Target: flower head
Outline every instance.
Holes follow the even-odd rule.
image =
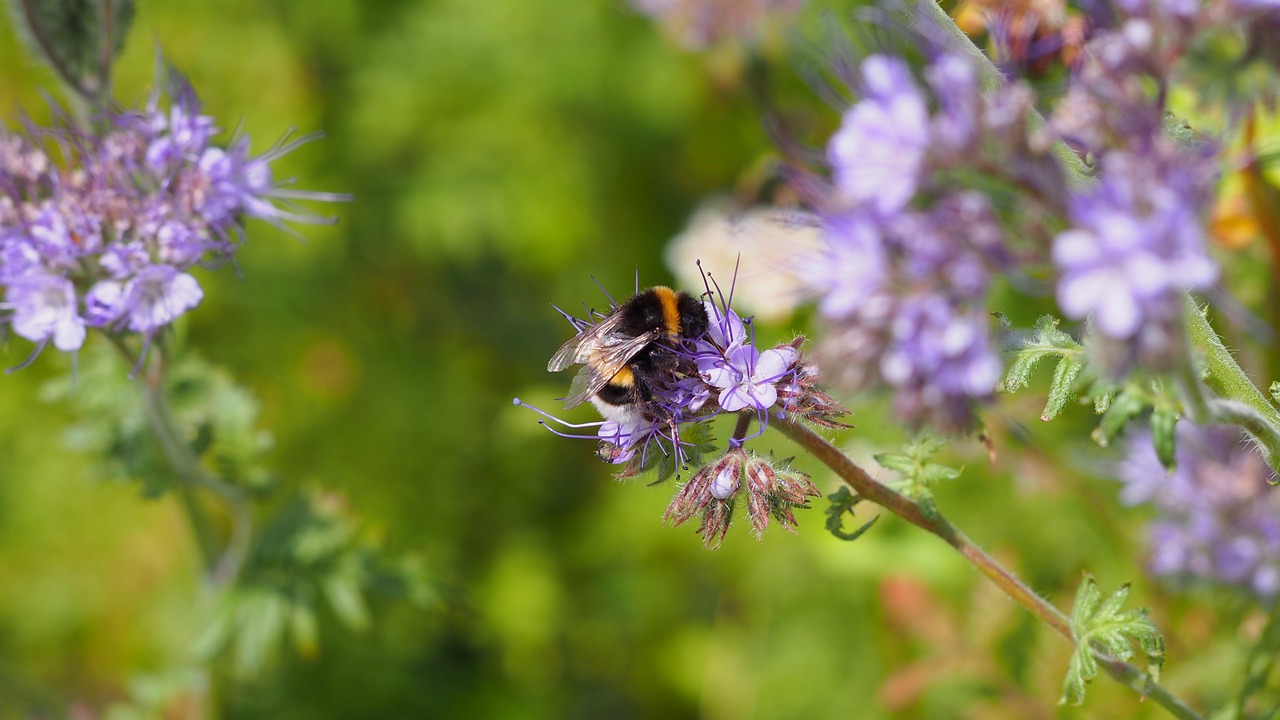
[[[838,201],[847,205],[867,204],[880,213],[891,213],[903,207],[915,194],[930,140],[928,107],[906,64],[900,59],[882,55],[873,55],[864,60],[861,67],[865,96],[845,113],[840,129],[832,137],[827,152],[833,171]]]
[[[1136,437],[1130,442],[1126,459],[1116,468],[1120,480],[1126,484],[1119,497],[1127,505],[1151,504],[1157,514],[1149,527],[1151,551],[1148,567],[1153,574],[1178,583],[1205,582],[1235,586],[1271,601],[1280,596],[1280,496],[1270,484],[1276,477],[1238,429],[1225,426],[1195,426],[1183,421],[1177,425],[1176,469],[1171,473],[1161,465],[1149,434]]]
[[[992,270],[1008,265],[1002,234],[981,195],[962,193],[939,200],[928,212],[904,211],[888,219],[868,212],[853,212],[828,219],[828,250],[814,258],[815,289],[828,330],[818,356],[834,379],[856,390],[880,383],[894,390],[898,414],[915,423],[931,423],[951,430],[968,426],[973,405],[992,396],[1001,368],[984,308]]]
[[[1104,158],[1100,185],[1093,193],[1075,197],[1069,211],[1073,227],[1057,236],[1053,245],[1053,259],[1060,273],[1056,299],[1067,317],[1080,320],[1091,316],[1104,343],[1132,346],[1111,369],[1120,375],[1132,359],[1158,367],[1174,354],[1183,293],[1208,287],[1217,279],[1217,267],[1207,254],[1201,219],[1207,202],[1205,172],[1198,160],[1183,153],[1139,154],[1116,152]]]
[[[200,303],[204,294],[190,268],[224,262],[236,250],[245,217],[260,217],[277,224],[283,220],[313,222],[326,219],[292,210],[291,199],[342,200],[340,195],[283,190],[272,178],[269,163],[301,142],[283,143],[262,156],[249,157],[247,137],[233,139],[229,151],[210,145],[218,130],[189,88],[178,87],[167,111],[160,110],[160,95],[153,96],[144,110],[108,112],[93,135],[65,126],[29,130],[30,137],[0,132],[0,272],[9,322],[19,336],[69,352],[82,346],[87,326],[113,333],[133,332],[149,338]],[[38,144],[57,143],[63,163],[53,163]]]

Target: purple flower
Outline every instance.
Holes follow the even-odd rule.
[[[59,276],[47,274],[30,274],[10,284],[7,296],[7,304],[13,313],[11,321],[15,332],[20,336],[37,343],[43,343],[52,340],[56,348],[63,351],[76,350],[82,345],[85,337],[85,326],[78,314],[75,288],[71,281]]]
[[[782,346],[761,352],[752,345],[738,345],[729,349],[723,357],[699,358],[698,369],[710,385],[720,389],[718,403],[725,412],[736,412],[750,407],[758,411],[765,411],[776,403],[778,396],[776,384],[794,370],[800,353],[789,346]]]
[[[915,194],[930,141],[929,114],[925,99],[914,82],[906,64],[900,59],[882,55],[872,55],[864,60],[861,67],[865,96],[845,113],[841,126],[829,143],[827,154],[834,173],[838,202],[845,205],[868,204],[880,213],[891,213],[904,207]]]
[[[1199,427],[1184,421],[1177,425],[1176,469],[1171,473],[1160,464],[1148,433],[1131,439],[1125,459],[1117,466],[1117,475],[1125,485],[1119,497],[1126,505],[1151,504],[1157,513],[1149,527],[1150,555],[1148,568],[1153,574],[1179,583],[1206,582],[1237,586],[1269,601],[1280,595],[1280,493],[1267,483],[1275,476],[1238,428],[1225,426]]]
[[[129,281],[124,291],[123,313],[127,318],[127,326],[131,331],[149,333],[169,324],[180,315],[198,305],[204,296],[201,288],[192,276],[167,265],[152,265],[142,270]]]
[[[204,151],[207,143],[217,131],[211,117],[200,115],[197,108],[185,108],[181,102],[175,102],[171,108],[167,122],[162,114],[155,113],[153,119],[147,125],[152,131],[158,133],[167,127],[168,134],[159,134],[148,146],[145,153],[146,164],[159,176],[166,175],[171,168],[182,161],[199,158]]]
[[[943,427],[958,428],[968,426],[973,400],[984,401],[992,397],[1003,367],[990,339],[989,319],[981,309],[959,310],[941,295],[929,295],[903,300],[889,329],[889,342],[880,362],[880,374],[886,384],[895,389],[895,408],[901,416],[915,422],[930,421]]]
[[[1075,197],[1069,210],[1073,228],[1058,235],[1053,244],[1053,259],[1060,273],[1056,297],[1065,316],[1076,320],[1091,316],[1099,333],[1107,341],[1134,344],[1137,358],[1159,367],[1162,357],[1174,351],[1167,339],[1177,337],[1172,327],[1178,323],[1183,293],[1208,287],[1217,279],[1217,267],[1207,255],[1201,217],[1207,198],[1203,168],[1191,157],[1179,153],[1165,160],[1155,156],[1116,152],[1103,159],[1100,185],[1093,193]]]
[[[982,99],[976,69],[969,59],[961,55],[947,54],[938,58],[925,72],[926,79],[938,99],[941,111],[933,119],[931,127],[932,144],[939,150],[951,153],[962,153],[972,148],[979,135],[982,116]]]
[[[1009,260],[1000,229],[981,195],[962,193],[940,199],[928,212],[903,211],[889,219],[858,210],[827,219],[828,250],[811,260],[820,311],[828,329],[818,357],[831,377],[855,390],[878,384],[894,390],[897,413],[914,423],[930,422],[950,430],[968,426],[973,403],[990,399],[1001,370],[984,307],[993,269],[1007,267]]]

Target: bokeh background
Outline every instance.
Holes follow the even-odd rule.
[[[545,361],[570,331],[550,306],[604,305],[592,278],[614,293],[672,280],[662,249],[707,198],[753,193],[770,145],[747,87],[752,67],[740,46],[690,53],[622,0],[547,3],[525,0],[143,1],[116,74],[116,96],[127,105],[143,100],[152,85],[156,48],[188,77],[222,127],[241,125],[261,151],[290,128],[326,135],[279,163],[306,188],[355,193],[334,227],[304,228],[305,243],[259,223],[238,255],[239,267],[200,275],[208,297],[185,326],[186,342],[258,395],[274,444],[266,460],[284,487],[334,489],[390,551],[421,554],[434,596],[428,607],[374,599],[372,627],[360,633],[324,616],[320,654],[302,658],[288,648],[267,672],[218,688],[216,716],[228,718],[1083,718],[1158,717],[1160,709],[1101,679],[1083,708],[1054,708],[1069,647],[988,585],[944,543],[890,518],[850,545],[823,531],[822,501],[801,516],[797,537],[772,528],[761,543],[736,526],[718,552],[705,551],[690,527],[664,528],[660,519],[674,488],[613,481],[589,442],[555,439],[513,397],[554,409],[570,378],[546,374]],[[182,683],[198,620],[199,557],[174,498],[147,500],[133,482],[107,482],[67,440],[77,409],[42,389],[70,371],[70,359],[49,351],[31,367],[0,379],[0,718],[105,717],[114,703]],[[1106,459],[1087,440],[1092,414],[1081,408],[1051,426],[1022,426],[1040,412],[1031,393],[1004,402],[992,415],[997,459],[976,442],[961,443],[951,459],[965,468],[960,479],[937,490],[940,508],[1060,607],[1066,608],[1085,568],[1108,590],[1129,580],[1170,637],[1168,684],[1195,697],[1214,699],[1231,690],[1239,640],[1257,632],[1260,616],[1229,596],[1172,594],[1143,577],[1142,512],[1117,506],[1115,483],[1099,476]],[[52,76],[22,53],[5,18],[0,19],[0,111],[11,124],[24,113],[47,119]],[[865,462],[903,441],[883,405],[858,399],[842,441]],[[804,108],[799,121],[819,133],[839,118],[782,67],[774,88]],[[800,316],[760,328],[766,338],[783,338],[806,325]],[[178,693],[157,718],[201,717]],[[839,486],[832,477],[800,458],[825,493]],[[13,340],[0,358],[16,366],[30,346]],[[786,442],[763,437],[756,448],[792,454]],[[1026,326],[1035,309],[1005,310]]]

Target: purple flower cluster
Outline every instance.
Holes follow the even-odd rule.
[[[975,193],[956,193],[940,199],[927,211],[904,210],[887,218],[866,210],[855,210],[827,219],[828,249],[816,261],[812,275],[827,331],[819,350],[820,363],[834,381],[856,390],[878,384],[894,390],[896,412],[909,422],[956,430],[971,425],[973,404],[992,397],[1002,369],[985,306],[993,269],[1008,264],[1001,228],[995,222],[985,197]]]
[[[1071,228],[1057,235],[1051,253],[1058,272],[1057,299],[1065,317],[1080,320],[1092,318],[1094,330],[1087,338],[1110,375],[1122,376],[1136,363],[1155,370],[1166,369],[1181,354],[1181,306],[1184,293],[1211,287],[1217,280],[1217,267],[1208,255],[1204,228],[1213,182],[1212,147],[1185,148],[1166,136],[1163,102],[1169,69],[1193,38],[1194,19],[1201,11],[1200,2],[1155,2],[1128,0],[1117,4],[1122,16],[1118,26],[1100,32],[1085,46],[1083,61],[1053,119],[1054,129],[1072,144],[1095,155],[1099,168],[1097,188],[1074,195],[1066,205]]]
[[[1002,232],[984,196],[971,192],[948,192],[930,187],[935,171],[987,161],[996,166],[1015,148],[1006,129],[1023,121],[1030,102],[1022,88],[1010,87],[983,98],[972,62],[958,55],[941,55],[924,71],[931,93],[926,95],[901,59],[874,54],[863,61],[858,87],[863,97],[848,110],[826,151],[835,187],[821,202],[827,247],[811,258],[811,279],[828,332],[818,352],[825,371],[837,382],[855,390],[879,384],[894,390],[897,414],[915,424],[928,423],[947,429],[963,429],[971,423],[973,403],[991,397],[1002,370],[985,306],[993,269],[1008,266]],[[926,211],[916,207],[919,198],[934,198]]]
[[[1171,475],[1159,461],[1150,435],[1138,436],[1130,442],[1126,459],[1116,469],[1125,486],[1119,497],[1127,505],[1150,504],[1157,513],[1149,528],[1151,553],[1148,567],[1153,574],[1179,583],[1204,582],[1236,586],[1270,601],[1280,595],[1280,493],[1269,484],[1276,477],[1238,428],[1223,426],[1201,427],[1182,422],[1177,427],[1177,468]]]
[[[342,196],[286,190],[273,177],[269,163],[307,139],[282,143],[261,156],[249,156],[247,137],[238,137],[226,150],[210,144],[218,131],[211,117],[202,114],[194,94],[183,88],[165,112],[156,96],[142,110],[115,112],[100,119],[101,132],[89,134],[66,125],[0,134],[0,287],[4,289],[6,320],[16,334],[38,344],[38,349],[51,342],[58,350],[75,351],[84,343],[87,327],[110,333],[139,333],[148,339],[201,302],[204,293],[190,270],[197,265],[218,265],[228,260],[241,240],[243,219],[254,216],[278,225],[284,220],[320,223],[324,219],[290,209],[289,199],[340,200]],[[55,162],[46,149],[57,146],[61,160]]]
[[[1209,179],[1204,162],[1170,148],[1142,153],[1114,152],[1103,157],[1099,185],[1093,192],[1074,197],[1069,210],[1072,228],[1058,235],[1053,244],[1053,259],[1059,271],[1057,298],[1064,315],[1074,319],[1094,318],[1094,342],[1112,375],[1123,375],[1134,362],[1155,370],[1167,368],[1181,350],[1181,299],[1187,291],[1206,289],[1217,280],[1217,267],[1207,253],[1202,219],[1209,203]]]

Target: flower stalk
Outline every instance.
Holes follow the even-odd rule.
[[[225,586],[235,579],[248,553],[251,536],[251,525],[246,495],[243,490],[207,472],[184,434],[174,414],[166,392],[166,364],[161,347],[152,348],[155,356],[146,372],[136,379],[142,396],[144,412],[150,427],[177,479],[176,488],[199,548],[208,582],[215,587]],[[226,504],[231,516],[231,528],[225,548],[221,548],[214,521],[200,495],[200,490],[213,495]],[[128,347],[117,338],[116,347],[128,358],[130,354]]]
[[[834,472],[858,494],[948,543],[985,576],[1011,598],[1072,643],[1077,644],[1067,616],[1020,580],[1010,571],[989,555],[937,511],[926,513],[917,503],[876,480],[835,446],[802,424],[784,418],[775,420],[771,425]],[[1095,657],[1111,677],[1157,703],[1175,717],[1185,720],[1203,720],[1202,716],[1156,683],[1148,673],[1131,664],[1095,651]]]

